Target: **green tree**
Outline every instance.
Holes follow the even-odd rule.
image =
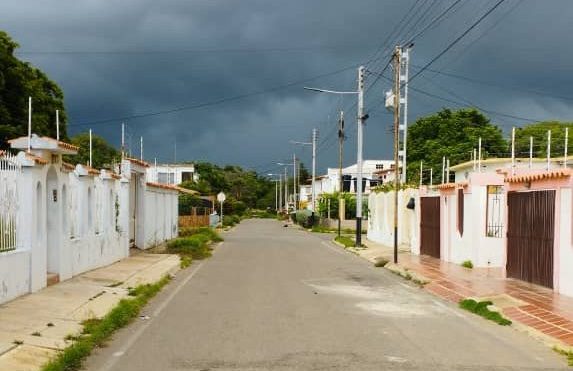
[[[440,174],[443,156],[450,160],[450,165],[454,165],[471,159],[473,149],[477,147],[478,139],[482,138],[482,157],[495,156],[508,152],[508,144],[504,139],[501,129],[491,123],[487,117],[475,109],[463,109],[457,110],[443,109],[437,113],[417,119],[415,123],[408,128],[408,180],[413,183],[419,180],[420,161],[423,161],[424,170],[433,167],[433,174]],[[424,180],[428,182],[429,174],[425,173]]]
[[[551,157],[558,157],[563,156],[565,145],[565,128],[569,128],[570,138],[568,145],[568,154],[572,154],[573,146],[573,123],[554,121],[546,121],[525,125],[524,127],[516,129],[515,139],[516,145],[516,157],[529,157],[530,137],[533,137],[533,157],[547,157],[547,136],[548,130],[551,130]]]
[[[234,214],[243,214],[247,208],[256,208],[265,209],[268,207],[274,207],[274,194],[275,190],[274,183],[252,171],[246,170],[238,166],[229,165],[224,167],[205,162],[200,162],[195,165],[200,180],[185,185],[185,187],[199,192],[203,195],[213,195],[219,192],[224,192],[228,195],[225,204],[225,213],[229,215]]]
[[[113,164],[119,162],[121,158],[120,152],[110,145],[102,136],[92,135],[92,167],[97,168],[112,168]],[[69,156],[66,160],[74,164],[78,163],[83,164],[87,164],[89,161],[89,133],[81,133],[71,138],[71,143],[79,147],[80,148],[77,155]]]
[[[60,133],[62,138],[66,140],[66,123],[67,119],[64,104],[63,91],[41,71],[30,64],[19,60],[14,56],[14,52],[19,46],[6,32],[0,31],[0,148],[7,148],[7,139],[27,135],[28,97],[32,97],[33,103],[32,118],[33,132],[39,135],[56,136],[55,111],[60,110]]]

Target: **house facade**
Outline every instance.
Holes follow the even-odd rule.
[[[146,171],[148,180],[155,183],[163,184],[178,185],[184,182],[192,181],[194,182],[198,180],[198,174],[196,173],[194,164],[159,164],[147,167]]]
[[[451,168],[455,173],[456,182],[437,185],[431,188],[424,186],[420,188],[416,202],[419,236],[416,242],[410,246],[412,253],[428,255],[457,264],[470,260],[475,267],[500,269],[508,277],[551,288],[560,293],[573,296],[573,276],[568,268],[573,265],[572,217],[573,213],[572,191],[573,187],[573,171],[570,158],[522,160],[496,159],[482,161],[481,167],[473,162],[461,164]]]
[[[118,173],[108,170],[99,170],[83,165],[74,165],[64,162],[62,156],[77,153],[78,147],[50,138],[33,135],[8,141],[12,148],[20,151],[15,155],[0,152],[0,271],[0,303],[34,291],[92,269],[110,264],[129,256],[130,243],[139,248],[148,248],[177,235],[177,204],[179,188],[173,186],[157,185],[146,182],[145,175],[146,162],[130,159],[123,160]]]

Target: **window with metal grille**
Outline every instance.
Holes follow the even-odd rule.
[[[463,236],[464,228],[464,194],[463,189],[459,189],[458,191],[457,204],[457,227],[458,231],[460,234],[460,236]]]
[[[486,222],[486,236],[489,237],[501,238],[503,235],[503,215],[504,195],[502,190],[502,186],[494,185],[496,186],[487,186]]]

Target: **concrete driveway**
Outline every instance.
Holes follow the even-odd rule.
[[[274,220],[247,220],[224,236],[226,240],[209,260],[194,265],[183,273],[146,309],[147,320],[140,320],[118,334],[109,347],[100,350],[87,362],[87,369],[96,371],[191,370],[520,370],[567,369],[565,360],[549,349],[509,327],[502,327],[465,312],[428,294],[398,277],[330,243],[323,237],[283,226]]]

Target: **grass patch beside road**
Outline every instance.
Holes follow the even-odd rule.
[[[341,237],[336,237],[335,240],[336,241],[344,245],[346,247],[344,248],[352,247],[356,244],[355,243],[350,237],[344,236],[339,236]]]
[[[185,268],[189,266],[194,259],[199,260],[207,258],[211,256],[212,248],[209,246],[211,242],[218,242],[223,241],[223,238],[213,229],[206,227],[190,229],[184,229],[180,231],[180,237],[168,242],[166,252],[179,255],[181,259],[181,268]]]
[[[472,299],[465,299],[460,301],[459,305],[461,308],[483,317],[487,319],[495,322],[500,325],[505,326],[511,325],[513,323],[511,321],[505,318],[498,312],[489,310],[488,306],[494,304],[490,301],[484,301],[478,302]]]
[[[166,276],[154,284],[141,285],[130,291],[129,295],[133,298],[123,299],[105,316],[101,320],[97,319],[85,321],[84,323],[83,336],[79,337],[73,344],[65,349],[55,358],[50,361],[42,367],[42,371],[75,371],[81,369],[86,358],[90,355],[94,348],[105,346],[106,342],[110,339],[114,332],[130,323],[139,313],[152,297],[154,297],[164,286],[170,282],[170,277]]]

